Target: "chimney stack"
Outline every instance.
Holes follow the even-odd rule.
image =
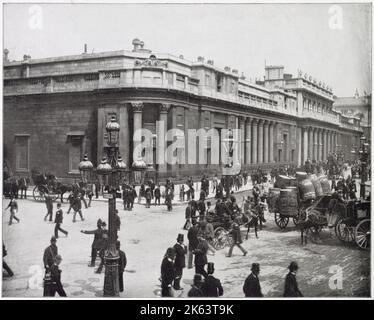
[[[237,74],[238,74],[238,70],[236,69],[232,69],[232,73]]]
[[[246,78],[244,74],[244,73],[243,71],[240,77],[240,79],[245,80]]]
[[[132,41],[133,47],[133,52],[135,52],[139,50],[141,46],[141,41],[137,38],[136,38]],[[144,43],[143,44],[144,46]]]
[[[231,68],[227,66],[226,65],[224,69],[226,72],[230,72]]]
[[[181,59],[184,59],[184,56],[183,55],[179,55],[180,60]]]
[[[214,65],[214,61],[212,60],[208,60],[207,63],[208,64],[213,66]]]
[[[84,54],[88,53],[87,52],[87,44],[84,44]]]

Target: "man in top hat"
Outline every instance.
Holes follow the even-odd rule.
[[[246,278],[243,288],[243,291],[245,295],[245,297],[263,297],[263,295],[261,291],[261,288],[258,276],[260,272],[260,265],[257,263],[252,263],[251,271],[252,271],[250,275]]]
[[[223,295],[223,289],[220,280],[216,278],[213,276],[214,270],[214,263],[212,262],[208,262],[207,271],[208,275],[203,284],[201,288],[203,292],[205,297],[218,297]]]
[[[204,294],[201,288],[203,283],[203,278],[201,274],[195,274],[193,281],[193,284],[191,288],[188,293],[188,297],[204,297]]]
[[[298,264],[295,262],[291,262],[288,268],[289,272],[286,277],[285,282],[284,292],[283,296],[286,297],[304,297],[298,288],[298,286],[296,278],[296,274],[298,270]]]
[[[188,241],[189,239],[188,248],[188,268],[190,269],[192,268],[193,258],[193,253],[195,249],[197,249],[199,242],[198,236],[199,230],[198,224],[197,223],[196,218],[192,218],[192,225],[189,229],[187,235]]]
[[[174,265],[175,271],[175,275],[173,287],[176,290],[180,290],[184,289],[180,287],[180,282],[183,274],[183,270],[186,266],[185,260],[185,256],[187,253],[187,247],[183,244],[184,240],[184,235],[182,234],[178,234],[177,241],[177,242],[174,246],[174,247],[176,254]]]
[[[124,251],[121,250],[121,245],[120,241],[116,241],[116,248],[118,252],[119,258],[118,264],[119,282],[119,292],[123,292],[124,290],[123,274],[127,264],[127,259]]]
[[[173,281],[175,277],[175,271],[174,264],[176,253],[174,247],[169,247],[171,248],[168,248],[164,257],[162,261],[161,268],[161,296],[164,297],[171,297],[171,286]]]

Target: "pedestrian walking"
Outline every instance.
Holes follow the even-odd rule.
[[[58,236],[58,231],[59,231],[65,234],[65,236],[68,236],[68,232],[61,228],[61,224],[63,223],[63,212],[61,208],[61,203],[57,203],[57,209],[55,217],[55,226],[54,233],[57,240]]]
[[[284,292],[283,296],[286,297],[303,297],[303,295],[299,289],[298,288],[297,280],[296,279],[296,274],[298,270],[298,264],[295,262],[291,262],[288,268],[289,272],[286,277],[285,280]]]
[[[47,209],[47,213],[44,218],[44,221],[46,221],[48,216],[49,216],[49,221],[52,222],[53,218],[53,200],[52,196],[48,193],[46,193],[45,196],[45,202]]]
[[[168,211],[172,211],[172,203],[173,195],[173,191],[172,187],[168,187],[167,189],[166,187],[165,196],[165,201],[167,208]]]
[[[180,187],[180,191],[179,196],[180,202],[184,202],[185,198],[185,187],[183,183]]]
[[[195,273],[203,275],[205,279],[207,276],[207,274],[204,268],[207,263],[208,263],[207,256],[208,248],[208,244],[206,240],[201,236],[198,236],[199,243],[197,247],[194,251],[195,257]]]
[[[227,257],[231,257],[234,247],[236,246],[243,252],[243,256],[247,255],[247,251],[241,246],[242,242],[241,234],[239,225],[235,222],[232,225],[232,230],[230,231],[231,237],[232,235],[233,240],[228,253]]]
[[[19,224],[20,220],[15,214],[18,212],[18,204],[16,200],[15,200],[13,196],[11,196],[10,201],[8,205],[5,210],[9,208],[10,208],[10,216],[9,225],[12,225],[14,218]]]
[[[104,232],[102,228],[102,223],[103,223],[101,219],[98,219],[97,222],[97,229],[89,231],[81,230],[81,233],[88,234],[94,234],[94,239],[91,248],[91,261],[89,265],[89,267],[94,267],[97,256],[98,250],[100,249],[100,245],[102,238]]]
[[[260,265],[257,263],[252,263],[251,271],[252,271],[250,275],[246,278],[243,288],[243,291],[245,295],[245,297],[263,297],[263,295],[261,289],[260,282],[258,277],[260,272]]]
[[[160,186],[159,182],[155,188],[154,193],[155,201],[155,205],[158,204],[156,205],[160,205],[161,193]]]
[[[162,261],[161,268],[161,296],[164,297],[171,297],[172,295],[171,288],[175,277],[175,273],[174,262],[176,254],[175,250],[173,247],[169,247],[171,248],[168,248],[164,257]]]
[[[118,252],[119,258],[118,266],[119,280],[119,291],[122,292],[124,291],[124,287],[123,274],[127,264],[127,259],[124,251],[121,250],[121,245],[120,241],[117,241],[116,244],[116,248]]]
[[[51,267],[50,271],[51,275],[51,289],[48,295],[46,296],[49,296],[54,297],[56,293],[58,293],[60,297],[65,297],[67,296],[64,290],[61,280],[61,271],[59,268],[59,266],[62,260],[62,258],[60,255],[56,255],[54,259],[54,263]]]
[[[13,277],[14,274],[10,267],[8,266],[4,259],[5,256],[7,256],[7,251],[5,246],[3,242],[3,269],[5,269],[8,274],[9,277]]]
[[[69,207],[66,213],[69,214],[72,208],[73,208],[74,200],[74,195],[73,191],[70,191],[69,195],[68,196]]]
[[[214,271],[214,264],[213,262],[209,262],[207,267],[207,271],[208,275],[203,284],[202,285],[202,290],[205,298],[206,297],[218,297],[223,295],[223,288],[219,279],[218,279],[213,276]]]
[[[188,293],[188,297],[204,297],[204,294],[201,288],[203,284],[203,278],[201,274],[195,274],[194,277],[193,282],[193,286],[192,284],[191,288]]]
[[[180,286],[180,282],[183,275],[183,269],[186,267],[185,256],[187,253],[187,248],[184,244],[184,235],[182,234],[178,234],[177,241],[178,242],[174,245],[175,253],[176,253],[174,265],[175,271],[175,276],[173,284],[173,288],[176,290],[180,290],[184,289]]]
[[[95,182],[95,197],[97,200],[99,196],[99,192],[101,188],[100,184],[99,179],[96,179]]]
[[[84,220],[82,213],[82,208],[81,201],[82,197],[81,194],[79,194],[74,198],[73,205],[73,212],[74,210],[73,219],[73,223],[77,222],[76,221],[76,215],[78,212],[81,219],[81,221],[85,221]]]
[[[146,207],[146,208],[150,208],[152,197],[152,192],[150,187],[147,187],[145,191]]]

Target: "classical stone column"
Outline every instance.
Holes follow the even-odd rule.
[[[120,114],[119,118],[119,122],[121,130],[119,132],[119,151],[123,159],[123,160],[126,164],[127,168],[131,168],[130,159],[130,137],[129,126],[128,105],[126,104],[122,105],[121,105],[119,112]]]
[[[302,128],[303,134],[303,154],[302,165],[308,158],[308,145],[309,147],[308,140],[308,128]]]
[[[296,145],[297,149],[297,164],[298,166],[302,165],[302,131],[300,127],[297,127]]]
[[[274,160],[274,122],[270,122],[269,127],[269,162],[273,162]]]
[[[257,135],[258,125],[258,121],[257,119],[253,119],[252,126],[252,164],[257,164],[258,160],[257,153]]]
[[[308,133],[308,157],[311,162],[313,158],[313,129],[310,127],[309,126]]]
[[[167,159],[165,156],[165,151],[167,146],[165,140],[165,135],[167,131],[167,120],[169,109],[170,111],[171,104],[161,104],[159,107],[159,121],[156,127],[157,137],[157,144],[156,157],[158,164],[158,169],[159,173],[166,173],[167,169]]]
[[[251,123],[252,119],[251,118],[247,118],[246,122],[246,126],[245,145],[245,155],[246,165],[249,165],[251,162],[251,129],[252,131]]]
[[[259,120],[258,127],[258,163],[261,164],[263,163],[263,128],[263,120]]]
[[[316,160],[317,160],[318,154],[318,136],[317,129],[314,129],[313,132],[313,158],[311,159]]]
[[[137,130],[142,129],[142,116],[143,108],[144,106],[142,102],[131,102],[131,104],[133,112],[133,123],[134,135]],[[137,146],[142,142],[138,141],[134,141],[133,148],[134,151],[133,156],[133,160],[136,160],[142,156],[141,152],[140,150],[136,151],[135,151]]]
[[[327,153],[328,155],[327,151],[328,149],[327,142],[327,131],[325,130],[323,130],[323,160],[324,162],[327,158]]]
[[[318,160],[321,161],[323,160],[323,136],[322,129],[320,129],[319,132],[319,145]]]
[[[327,130],[327,157],[331,152],[331,131],[329,130]]]
[[[264,145],[263,149],[264,159],[264,163],[268,163],[269,161],[269,122],[266,120],[264,123],[263,127],[264,135]]]
[[[242,166],[245,164],[245,118],[241,117],[239,117],[238,122],[239,120],[239,125],[240,135],[239,133],[240,141],[240,162]]]

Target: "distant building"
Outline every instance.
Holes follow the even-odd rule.
[[[350,117],[351,121],[355,118],[359,118],[364,135],[370,142],[371,138],[371,95],[364,94],[364,96],[360,96],[357,90],[353,97],[336,97],[333,105],[335,109],[343,115]]]
[[[334,110],[332,88],[300,71],[296,76],[284,73],[284,66],[266,66],[264,82],[257,84],[248,81],[238,71],[227,66],[222,68],[215,66],[214,61],[200,57],[194,62],[168,54],[159,54],[145,48],[142,41],[134,38],[132,51],[119,51],[88,54],[86,47],[83,54],[34,60],[26,54],[23,61],[9,62],[9,52],[4,53],[4,109],[3,113],[4,135],[4,158],[15,175],[28,175],[33,168],[53,172],[57,177],[72,179],[78,176],[78,165],[85,152],[96,166],[100,161],[107,145],[105,125],[113,115],[121,126],[119,141],[121,155],[130,169],[134,160],[133,133],[140,128],[149,129],[153,135],[148,148],[159,149],[164,147],[155,121],[165,121],[165,130],[177,128],[185,133],[185,147],[188,143],[187,129],[218,129],[220,141],[227,138],[221,135],[222,129],[240,128],[241,166],[246,169],[265,168],[283,164],[301,164],[308,160],[326,160],[328,154],[343,146],[348,154],[352,146],[357,143],[362,133],[359,119],[354,116],[342,115]],[[167,177],[181,178],[186,175],[220,172],[223,164],[211,164],[209,160],[211,146],[208,140],[206,149],[207,165],[185,164],[188,157],[188,150],[178,150],[178,160],[176,164],[157,164],[155,157],[146,152],[142,154],[149,168],[153,168],[160,178]]]

